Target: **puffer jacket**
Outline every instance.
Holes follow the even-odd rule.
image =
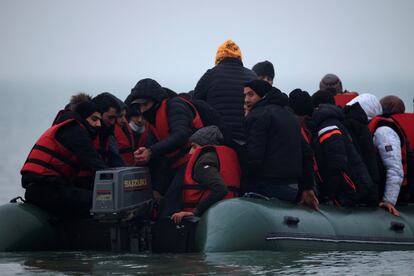
[[[348,132],[341,122],[344,118],[342,110],[338,107],[331,104],[321,104],[312,117],[313,135],[314,139],[315,153],[323,182],[320,187],[323,200],[336,198],[342,205],[353,205],[359,203],[376,204],[378,195],[374,185],[366,167],[352,142]]]
[[[225,58],[218,64],[214,68],[210,69],[201,77],[196,86],[193,93],[193,99],[197,99],[204,100],[214,108],[222,115],[224,123],[230,128],[233,139],[241,142],[245,142],[245,135],[243,126],[244,116],[244,111],[243,107],[244,99],[243,89],[245,84],[250,81],[257,78],[257,75],[250,69],[243,67],[242,61],[236,58]]]
[[[288,183],[297,182],[302,175],[302,149],[300,127],[294,115],[285,108],[288,101],[288,97],[275,89],[270,92],[260,101],[255,104],[247,116],[245,125],[246,127],[247,141],[246,145],[247,151],[247,158],[244,170],[248,178],[256,181],[262,179],[270,180],[275,183]]]

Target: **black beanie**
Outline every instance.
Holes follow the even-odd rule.
[[[94,102],[90,101],[86,101],[77,105],[74,111],[81,116],[81,118],[85,119],[92,115],[94,112],[98,112],[102,113],[98,106]]]
[[[274,79],[275,71],[274,73],[274,68],[272,63],[266,60],[267,61],[260,62],[253,66],[252,70],[260,77],[261,76],[266,76],[270,78],[272,80]]]
[[[303,116],[305,115],[312,116],[313,110],[312,98],[311,97],[307,91],[303,91],[300,89],[294,89],[289,95],[289,105],[296,115]]]
[[[264,97],[272,88],[272,86],[267,82],[263,80],[259,80],[257,79],[252,81],[251,81],[246,84],[245,87],[250,87],[255,93],[261,97]]]
[[[320,90],[316,92],[312,95],[312,102],[314,107],[316,108],[321,104],[331,104],[335,105],[334,94],[335,92],[329,89],[327,90]]]
[[[190,138],[190,142],[195,143],[201,146],[210,145],[220,145],[222,144],[224,140],[223,135],[222,133],[218,127],[214,125],[209,125],[211,126],[204,127],[196,131]]]

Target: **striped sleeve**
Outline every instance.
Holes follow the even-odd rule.
[[[342,135],[342,134],[338,127],[334,125],[330,126],[328,126],[321,129],[318,133],[318,137],[319,143],[322,143],[327,139],[333,136],[334,135]]]

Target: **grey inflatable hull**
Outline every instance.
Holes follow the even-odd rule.
[[[399,208],[402,216],[396,217],[382,209],[362,207],[356,208],[339,208],[332,206],[321,206],[321,210],[318,212],[306,207],[286,203],[276,200],[267,201],[262,199],[238,198],[220,202],[211,208],[207,212],[201,219],[198,225],[196,235],[196,251],[211,252],[224,252],[240,250],[381,250],[414,249],[414,205]]]

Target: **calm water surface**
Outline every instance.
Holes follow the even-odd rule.
[[[369,275],[413,275],[414,263],[414,252],[399,251],[379,252],[356,251],[340,252],[263,252],[254,251],[250,252],[221,253],[197,254],[132,254],[116,255],[108,253],[84,252],[50,252],[28,253],[0,253],[0,275],[127,275],[276,275]]]

